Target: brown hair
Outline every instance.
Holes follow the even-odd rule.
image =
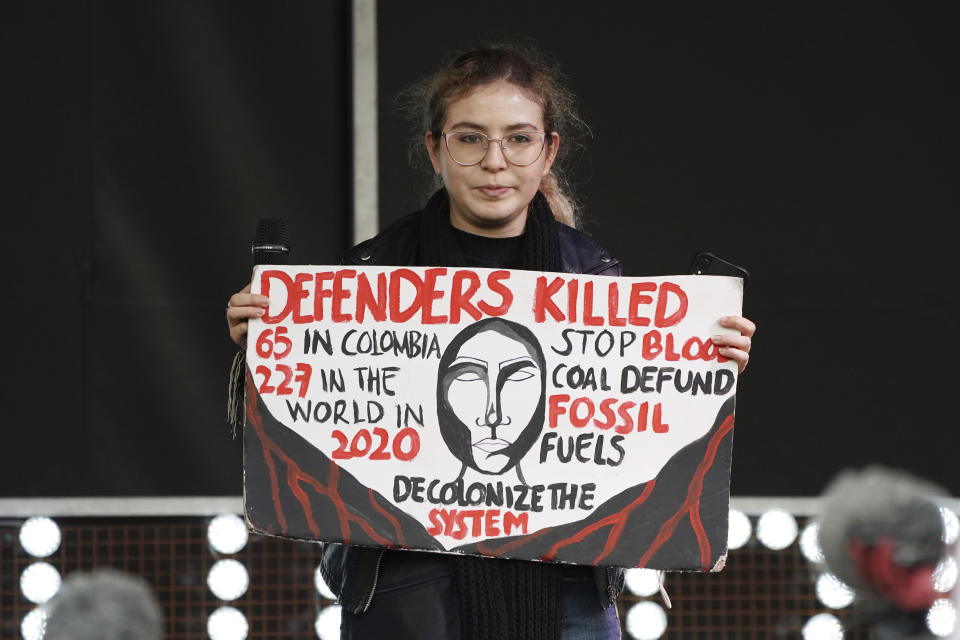
[[[570,194],[565,169],[571,151],[577,148],[577,133],[590,131],[576,113],[574,94],[562,84],[558,68],[532,47],[513,44],[499,44],[459,53],[439,70],[404,93],[405,101],[420,130],[411,147],[411,158],[426,159],[423,131],[429,131],[438,145],[441,138],[441,129],[447,106],[479,86],[502,81],[517,85],[543,108],[546,132],[558,132],[562,141],[555,162],[549,173],[541,179],[540,188],[558,221],[573,227],[577,226],[578,206]],[[552,145],[552,139],[548,136],[547,143]]]

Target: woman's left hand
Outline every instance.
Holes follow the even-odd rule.
[[[723,327],[737,330],[740,334],[732,334],[714,335],[711,339],[713,343],[719,347],[718,351],[722,355],[736,362],[740,373],[744,371],[749,360],[752,338],[756,330],[756,325],[748,319],[740,316],[726,316],[719,319],[718,323]]]

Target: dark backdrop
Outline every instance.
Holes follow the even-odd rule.
[[[444,51],[503,33],[529,36],[560,60],[592,129],[574,175],[587,213],[586,229],[623,261],[629,276],[683,272],[695,250],[708,248],[752,270],[744,311],[760,325],[752,364],[740,384],[733,484],[735,494],[812,495],[841,467],[877,461],[911,469],[959,491],[952,429],[959,421],[952,394],[952,337],[957,333],[957,288],[951,280],[955,252],[947,218],[957,213],[957,21],[949,2],[852,8],[768,7],[758,10],[642,3],[516,3],[496,0],[477,11],[448,2],[379,3],[381,224],[420,205],[428,178],[407,168],[408,129],[392,100],[401,88],[438,65]],[[331,263],[349,241],[349,6],[347,2],[129,2],[89,0],[85,3],[10,3],[0,42],[9,71],[1,135],[8,251],[3,279],[12,301],[3,322],[7,362],[0,495],[238,494],[241,478],[239,443],[231,440],[223,417],[227,367],[234,351],[222,320],[225,300],[249,278],[248,247],[257,217],[280,214],[290,220],[296,262]]]
[[[17,229],[7,240],[6,291],[14,298],[3,323],[11,365],[5,386],[5,417],[0,496],[240,494],[242,478],[239,440],[232,440],[225,419],[227,375],[235,348],[227,336],[224,309],[228,296],[249,281],[251,240],[259,217],[284,216],[290,222],[295,260],[317,263],[335,262],[349,235],[349,5],[345,2],[284,2],[280,11],[260,2],[138,2],[95,0],[82,3],[11,3],[3,38],[14,71],[3,148],[5,175],[12,178],[4,207]]]

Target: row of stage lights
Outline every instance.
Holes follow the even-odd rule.
[[[61,586],[61,575],[46,559],[58,551],[62,538],[59,527],[51,518],[36,516],[26,520],[21,527],[19,537],[21,548],[37,560],[24,569],[20,578],[21,592],[26,599],[38,606],[26,615],[21,624],[22,640],[43,640],[46,615],[43,605],[55,595]],[[785,510],[774,509],[761,515],[754,530],[748,517],[740,511],[730,510],[728,544],[730,550],[742,549],[754,536],[762,545],[773,550],[786,550],[799,538],[800,551],[813,567],[821,567],[824,559],[818,541],[818,523],[812,522],[800,533],[794,516]],[[245,595],[249,585],[249,575],[245,566],[235,558],[219,558],[207,574],[207,585],[213,595],[224,602],[233,602]],[[625,621],[626,630],[634,640],[658,640],[666,631],[668,622],[665,610],[653,600],[641,600],[628,609]],[[244,521],[235,514],[222,514],[210,520],[207,533],[209,545],[216,554],[229,556],[239,553],[249,541]],[[249,623],[241,610],[224,604],[209,615],[207,622],[209,640],[245,640],[249,632]],[[816,596],[828,609],[838,610],[850,606],[854,600],[854,592],[835,576],[823,569],[814,583]],[[829,613],[820,613],[810,618],[803,627],[803,640],[838,640],[843,638],[842,626],[837,617]],[[952,634],[956,626],[957,612],[952,601],[945,597],[936,601],[927,616],[927,626],[934,635],[944,637]],[[626,573],[626,588],[635,595],[646,598],[652,597],[661,591],[661,573],[648,569],[629,569]],[[315,631],[319,640],[338,640],[340,633],[341,607],[333,604],[320,609],[315,622]],[[948,556],[940,563],[935,574],[937,591],[946,594],[957,584],[958,568],[954,558]],[[949,545],[956,543],[960,526],[956,513],[941,507],[944,524],[944,541]],[[315,586],[319,595],[330,602],[336,599],[316,567]]]

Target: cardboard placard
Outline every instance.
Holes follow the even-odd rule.
[[[486,269],[296,266],[256,268],[252,289],[271,298],[267,314],[249,323],[244,509],[252,531],[292,538],[590,564],[700,570],[713,569],[725,555],[737,366],[719,355],[709,336],[731,331],[718,326],[719,317],[741,313],[742,282],[735,278],[708,276],[628,278]]]

